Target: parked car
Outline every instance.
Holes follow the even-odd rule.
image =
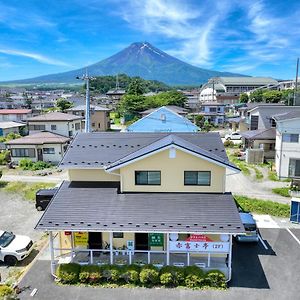
[[[246,234],[247,235],[236,235],[236,237],[235,237],[238,242],[258,242],[259,238],[258,237],[258,231],[257,227],[256,222],[253,217],[251,213],[245,212],[240,212],[240,217],[243,224],[245,228]]]
[[[20,235],[16,235],[11,232],[5,231],[1,231],[0,229],[0,261],[2,261],[6,264],[11,266],[16,265],[17,261],[21,261],[24,259],[30,254],[33,249],[33,241],[27,236]]]
[[[48,205],[55,194],[58,188],[54,188],[52,189],[41,189],[36,192],[36,202],[35,206],[38,211],[42,211],[45,210]]]
[[[225,135],[225,139],[228,140],[241,140],[242,137],[241,136],[239,132],[232,132],[234,133],[227,134]]]

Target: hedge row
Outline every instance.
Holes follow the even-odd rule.
[[[75,284],[79,283],[93,285],[99,285],[107,283],[111,283],[119,285],[130,284],[147,287],[160,286],[160,285],[170,287],[185,286],[189,288],[218,288],[222,289],[226,288],[225,275],[218,270],[213,270],[206,273],[203,270],[196,266],[179,267],[171,266],[166,266],[160,269],[159,269],[152,265],[146,265],[141,267],[137,265],[120,266],[110,265],[105,265],[101,266],[91,265],[81,266],[74,263],[68,264],[60,264],[57,270],[57,275],[60,282],[66,284]]]

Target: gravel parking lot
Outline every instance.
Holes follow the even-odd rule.
[[[43,212],[38,212],[35,208],[34,203],[27,201],[23,199],[18,195],[8,194],[0,190],[0,205],[1,209],[0,226],[0,230],[11,231],[16,234],[29,236],[34,242],[38,241],[42,237],[43,233],[38,231],[34,230],[34,228],[38,220],[41,216]],[[37,251],[33,251],[31,255],[27,259],[20,263],[15,267],[9,267],[0,262],[0,273],[2,278],[2,282],[6,280],[9,273],[15,273],[19,272],[28,264],[29,264],[37,253]]]

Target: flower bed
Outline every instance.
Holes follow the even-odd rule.
[[[57,270],[57,275],[60,282],[64,284],[82,284],[103,286],[107,286],[111,285],[116,286],[139,286],[148,287],[148,288],[161,286],[174,288],[179,286],[194,289],[203,289],[208,288],[225,289],[226,287],[225,275],[218,270],[213,270],[206,273],[200,268],[196,266],[179,267],[171,266],[165,266],[160,269],[152,265],[146,265],[141,267],[135,264],[124,266],[109,265],[99,266],[92,265],[82,266],[72,263],[68,264],[60,264]]]

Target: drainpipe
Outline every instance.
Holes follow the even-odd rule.
[[[282,158],[283,148],[282,150],[283,144],[283,133],[280,132],[281,136],[280,151],[280,161],[279,166],[278,177],[281,178],[281,170]]]
[[[57,276],[55,274],[55,264],[54,251],[53,240],[54,242],[53,233],[51,230],[49,233],[49,243],[51,259],[51,267],[50,265],[51,270],[51,274],[53,277],[57,279]]]
[[[230,235],[230,241],[229,239],[230,245],[229,253],[228,262],[228,280],[225,281],[228,282],[231,280],[232,276],[232,265],[231,267],[232,259],[232,235]]]

